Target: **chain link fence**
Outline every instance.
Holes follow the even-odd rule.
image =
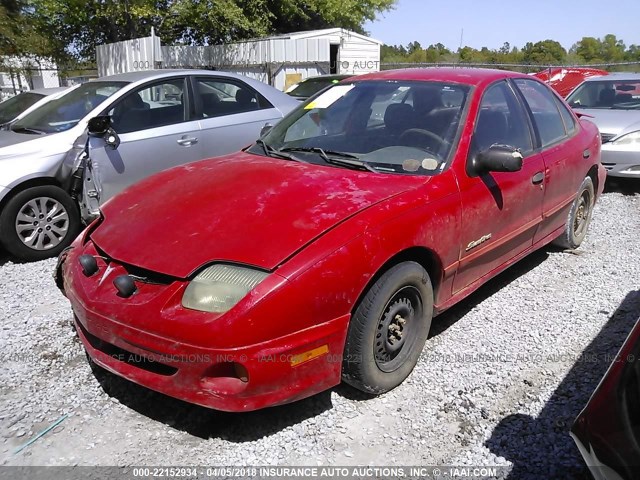
[[[380,66],[381,70],[386,70],[406,68],[428,68],[439,67],[444,68],[448,67],[453,68],[490,68],[516,71],[522,73],[534,73],[543,70],[559,68],[594,68],[606,70],[610,72],[640,72],[640,61],[632,62],[601,63],[593,64],[544,64],[504,63],[479,63],[457,62],[415,63],[381,62]]]
[[[21,92],[34,89],[62,86],[71,86],[98,77],[97,65],[88,63],[60,65],[57,69],[32,67],[18,68],[0,64],[0,101],[4,100]],[[566,64],[546,65],[502,63],[477,63],[455,62],[423,63],[411,63],[383,62],[379,64],[381,70],[386,70],[402,68],[423,68],[446,67],[459,68],[463,67],[480,68],[493,68],[517,71],[523,73],[534,73],[545,69],[586,67],[603,69],[612,72],[640,72],[640,61],[634,62],[603,63],[595,64]],[[214,69],[219,67],[208,65],[201,68]],[[278,64],[277,68],[283,68],[283,64]]]
[[[87,81],[98,76],[96,66],[92,64],[77,64],[62,66],[55,68],[23,67],[17,67],[4,65],[0,63],[0,101],[4,100],[25,91],[36,89],[64,86],[70,86]]]

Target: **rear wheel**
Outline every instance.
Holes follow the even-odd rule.
[[[74,240],[81,227],[79,211],[73,200],[65,191],[56,186],[46,185],[26,189],[18,193],[9,200],[0,214],[0,239],[5,249],[14,256],[22,260],[31,261],[39,260],[57,255]]]
[[[553,241],[554,245],[567,249],[575,249],[579,247],[586,235],[593,211],[595,196],[593,183],[590,177],[586,177],[579,188],[577,196],[572,205],[566,220],[565,228],[562,234]]]
[[[429,276],[422,266],[414,262],[404,262],[391,268],[372,285],[358,306],[350,322],[343,361],[343,381],[365,392],[378,394],[386,392],[396,387],[410,374],[417,362],[429,333],[433,311],[433,291]]]

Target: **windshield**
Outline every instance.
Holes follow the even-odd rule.
[[[585,82],[574,91],[567,99],[568,104],[575,108],[590,108],[619,110],[636,109],[640,109],[640,79],[628,80],[617,79],[613,80],[606,80],[602,80]]]
[[[54,133],[68,130],[72,128],[91,111],[116,92],[125,86],[128,82],[104,82],[96,81],[86,83],[62,96],[44,104],[14,124],[11,128],[15,132],[36,133]]]
[[[289,159],[318,163],[335,163],[338,158],[345,167],[349,158],[350,165],[381,172],[434,175],[442,171],[456,146],[459,129],[469,94],[469,86],[440,82],[360,81],[352,83],[336,85],[301,105],[273,128],[250,152],[274,156],[286,152]]]
[[[0,125],[9,122],[14,119],[19,115],[44,97],[44,95],[28,92],[24,92],[5,101],[0,104]]]
[[[338,83],[341,79],[333,77],[325,78],[320,77],[318,78],[308,79],[298,84],[285,92],[292,96],[308,98],[312,96],[316,93],[330,85]]]

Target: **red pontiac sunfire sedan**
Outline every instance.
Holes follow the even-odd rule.
[[[105,204],[100,219],[93,223],[61,258],[57,277],[72,305],[78,333],[92,361],[111,372],[168,395],[218,410],[245,411],[300,400],[344,381],[366,392],[383,393],[399,385],[412,372],[427,339],[433,316],[456,303],[516,261],[553,240],[567,248],[577,248],[586,234],[595,200],[604,187],[605,173],[600,163],[600,138],[594,124],[577,118],[560,97],[538,79],[512,72],[462,68],[390,71],[349,78],[302,104],[253,145],[239,153],[173,168],[142,181]]]

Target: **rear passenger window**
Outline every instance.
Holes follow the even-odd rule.
[[[574,117],[565,105],[555,96],[554,99],[561,114],[565,127],[567,134],[570,135],[574,133],[576,129],[576,125]]]
[[[494,144],[509,145],[520,149],[524,155],[533,150],[531,135],[525,113],[510,86],[506,82],[502,81],[488,88],[482,98],[480,111],[477,118],[474,134],[474,154],[485,150]]]
[[[533,115],[537,130],[543,147],[550,145],[564,139],[567,135],[563,118],[559,110],[559,102],[556,101],[555,96],[546,86],[536,81],[521,78],[513,80],[523,95]]]
[[[125,133],[185,122],[185,82],[183,78],[167,80],[148,85],[128,94],[117,102],[114,107],[108,112],[112,117],[114,130],[119,133]]]
[[[205,78],[201,77],[196,79],[196,91],[199,95],[201,100],[201,118],[208,118],[247,112],[274,107],[259,93],[247,85],[240,81],[229,80],[222,78]]]

